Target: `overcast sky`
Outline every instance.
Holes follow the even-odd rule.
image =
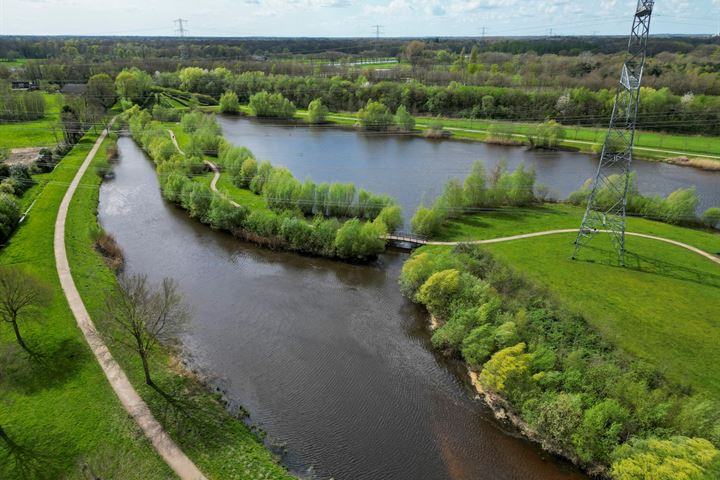
[[[630,17],[636,4],[633,0],[318,0],[0,0],[0,34],[151,35],[174,35],[173,19],[184,18],[191,35],[200,36],[369,36],[374,33],[373,25],[381,23],[384,36],[479,36],[485,26],[487,35],[546,35],[552,29],[554,34],[625,34],[629,32]],[[657,0],[652,33],[718,33],[720,18],[720,0]]]

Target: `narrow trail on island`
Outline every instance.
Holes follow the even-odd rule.
[[[206,480],[206,478],[193,462],[184,453],[165,431],[162,426],[154,417],[147,405],[137,392],[121,367],[113,357],[91,319],[73,279],[66,250],[65,237],[65,229],[69,208],[75,193],[83,177],[101,146],[108,133],[106,128],[101,134],[79,169],[68,189],[60,205],[54,231],[54,248],[57,271],[64,294],[78,325],[112,388],[125,409],[141,428],[158,453],[172,470],[183,480]]]
[[[435,241],[422,239],[415,237],[410,237],[403,235],[395,235],[391,234],[384,237],[385,240],[406,242],[418,245],[455,246],[462,244],[480,245],[500,243],[531,238],[551,235],[566,234],[571,233],[578,234],[578,229],[562,229],[560,230],[550,230],[517,235],[483,240],[475,240],[448,242]],[[702,256],[719,265],[720,265],[720,257],[685,243],[662,237],[640,233],[626,232],[628,236],[643,238],[666,243],[680,247]],[[219,167],[215,164],[206,160],[205,162],[213,172],[214,176],[210,186],[212,190],[217,193],[222,193],[218,190],[217,186],[221,173]],[[167,130],[176,148],[181,154],[185,154],[179,145],[173,131]],[[610,233],[606,230],[601,230],[596,233]],[[231,203],[237,207],[239,204],[233,201]]]

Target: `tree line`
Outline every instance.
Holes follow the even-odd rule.
[[[274,167],[268,162],[257,163],[253,155],[246,149],[229,145],[218,135],[213,135],[219,145],[215,153],[223,167],[242,188],[247,188],[264,198],[268,208],[251,205],[237,205],[225,195],[212,191],[208,185],[194,178],[204,172],[203,161],[206,151],[202,149],[204,141],[196,138],[209,137],[220,129],[214,119],[199,112],[191,112],[182,117],[182,126],[192,135],[191,150],[182,155],[178,152],[166,131],[152,124],[152,115],[136,106],[122,114],[133,137],[155,162],[164,198],[185,208],[190,216],[217,229],[225,230],[239,237],[271,248],[284,249],[310,254],[354,260],[366,260],[374,258],[385,249],[384,235],[402,222],[402,215],[398,205],[388,197],[373,195],[364,191],[356,192],[355,186],[344,184],[316,185],[310,180],[300,183],[285,169]],[[195,151],[193,145],[201,145]]]
[[[425,306],[440,326],[432,336],[432,346],[461,358],[474,372],[487,395],[519,417],[529,435],[547,450],[563,456],[593,473],[621,479],[664,478],[663,471],[672,463],[672,478],[711,479],[720,476],[720,429],[720,403],[700,393],[694,393],[673,384],[642,361],[632,360],[604,340],[588,326],[585,319],[562,309],[539,287],[513,271],[480,247],[464,245],[449,251],[418,251],[404,265],[400,282],[403,294]]]

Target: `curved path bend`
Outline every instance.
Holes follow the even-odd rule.
[[[68,260],[65,241],[65,226],[71,202],[80,182],[108,133],[107,128],[102,133],[84,161],[67,190],[59,209],[54,232],[54,247],[56,266],[62,288],[78,325],[116,395],[125,409],[141,428],[158,453],[172,470],[183,480],[206,480],[206,478],[193,462],[183,452],[164,430],[160,424],[154,417],[147,405],[136,391],[123,370],[113,357],[93,323],[74,282]]]
[[[446,242],[422,240],[417,239],[409,240],[405,237],[400,236],[388,235],[384,237],[386,240],[407,241],[420,245],[455,246],[461,244],[467,244],[478,245],[500,243],[516,240],[552,235],[572,233],[578,234],[578,229],[564,229],[560,230],[551,230],[498,238],[491,239],[460,242]],[[720,265],[720,257],[714,255],[692,246],[681,242],[662,237],[645,234],[630,232],[626,232],[626,235],[636,237],[654,240],[674,245],[685,249],[700,255]],[[205,161],[214,173],[210,186],[214,192],[220,193],[217,187],[217,183],[220,177],[220,170],[213,162]],[[184,153],[180,147],[172,130],[167,130],[175,146],[180,153],[184,155]],[[597,233],[610,233],[606,230],[601,230]],[[236,202],[231,201],[232,205],[239,206]]]

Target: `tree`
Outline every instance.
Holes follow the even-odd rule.
[[[28,273],[17,267],[1,267],[0,272],[0,318],[12,326],[18,344],[26,351],[31,352],[20,333],[18,321],[25,318],[35,310],[46,307],[50,300],[51,295],[50,290],[46,285]]]
[[[105,110],[110,109],[115,103],[117,99],[115,85],[113,81],[109,75],[102,73],[94,75],[88,80],[86,92],[86,97],[89,104],[98,106]]]
[[[699,438],[673,437],[663,440],[655,438],[643,439],[634,439],[617,449],[614,454],[615,460],[612,466],[612,476],[618,480],[661,480],[668,479],[701,480],[713,478],[717,478],[707,471],[711,464],[720,457],[720,453],[709,441]]]
[[[154,386],[150,371],[149,356],[157,343],[171,340],[180,332],[188,318],[188,311],[178,290],[176,282],[167,278],[163,280],[159,287],[152,287],[146,275],[122,276],[118,280],[117,289],[106,299],[106,315],[109,321],[114,322],[119,328],[114,338],[121,344],[137,353],[142,362],[146,385]]]
[[[392,125],[394,120],[393,116],[387,107],[382,103],[369,100],[366,106],[358,112],[358,116],[360,123],[365,129],[378,131],[385,130],[391,125]]]
[[[705,211],[702,216],[702,221],[704,225],[710,228],[720,228],[720,208],[714,207],[715,208],[710,208]]]
[[[576,447],[578,455],[583,461],[590,462],[596,461],[607,462],[612,452],[618,445],[626,423],[630,415],[629,411],[616,400],[611,398],[602,401],[594,405],[585,411],[581,425],[577,432],[573,437],[573,442]]]
[[[525,353],[526,349],[526,343],[520,343],[514,346],[506,348],[495,353],[485,365],[479,377],[479,381],[484,387],[496,392],[506,392],[512,387],[513,383],[519,380],[528,373],[532,359],[532,355]]]
[[[431,237],[437,234],[445,219],[444,214],[435,208],[429,208],[422,206],[418,208],[411,220],[411,224],[413,232],[427,237]]]
[[[375,223],[381,223],[384,225],[387,232],[392,232],[396,231],[402,227],[404,222],[400,205],[391,205],[383,208],[375,219]]]
[[[152,86],[152,79],[149,74],[134,67],[131,69],[125,69],[116,77],[115,84],[117,94],[122,98],[127,99],[137,104],[143,104],[147,94]]]
[[[680,189],[673,192],[666,198],[665,221],[674,224],[691,223],[697,221],[696,213],[699,202],[695,187],[684,189]]]
[[[404,56],[407,61],[411,64],[413,68],[417,67],[423,60],[425,51],[427,46],[423,41],[414,40],[405,45],[404,50]]]
[[[555,120],[546,120],[546,121],[536,126],[532,132],[528,137],[531,146],[537,148],[552,149],[556,149],[565,138],[565,128]]]
[[[289,119],[295,115],[296,107],[292,102],[279,93],[270,94],[264,90],[250,97],[249,106],[255,116],[260,117],[284,118]]]
[[[434,273],[429,277],[427,281],[421,286],[416,297],[417,300],[425,305],[430,313],[441,319],[446,319],[449,315],[449,307],[460,288],[460,272],[456,269],[450,269]]]
[[[397,110],[395,117],[395,124],[403,131],[407,132],[411,132],[415,127],[416,121],[414,116],[410,114],[404,105],[401,105]]]
[[[239,114],[239,101],[238,97],[236,93],[232,91],[228,91],[223,94],[220,98],[219,105],[219,109],[221,113],[230,114]]]
[[[320,99],[316,99],[309,103],[308,110],[307,122],[311,124],[323,124],[327,122],[327,116],[329,112],[328,108],[324,105]]]
[[[475,208],[485,206],[487,185],[487,180],[484,165],[480,160],[473,163],[470,175],[465,179],[464,186],[464,195],[466,204],[468,207]]]
[[[83,135],[84,127],[81,112],[74,106],[68,105],[64,105],[61,110],[60,115],[60,122],[63,133],[64,140],[67,145],[73,145],[77,143]]]

